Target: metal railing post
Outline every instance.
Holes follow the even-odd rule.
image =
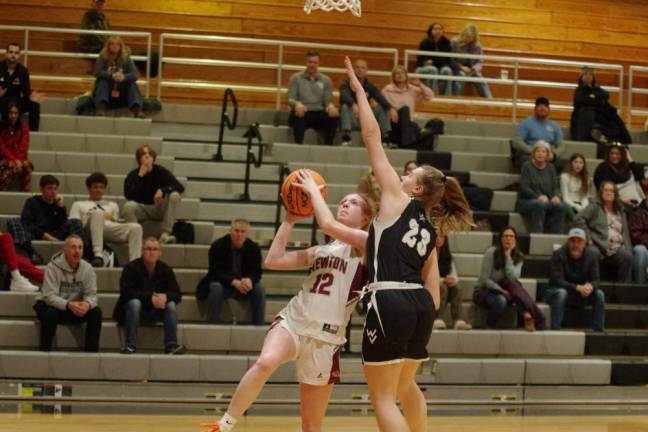
[[[159,42],[159,56],[158,63],[157,86],[157,99],[161,101],[161,96],[163,77],[162,79],[163,71],[164,45],[165,34],[161,32]]]
[[[147,37],[147,49],[146,72],[147,81],[146,90],[146,97],[148,98],[150,97],[151,77],[151,63],[152,41],[152,37],[150,33]]]
[[[278,49],[278,54],[277,65],[278,63],[277,72],[277,83],[275,105],[275,110],[278,111],[281,109],[281,93],[283,73],[283,64],[284,60],[283,58],[284,48],[283,44],[279,44]]]
[[[512,123],[516,123],[517,117],[518,95],[518,90],[519,68],[519,62],[515,60],[514,67],[514,75],[513,94]]]
[[[622,115],[623,103],[623,99],[624,85],[623,87],[624,81],[624,68],[622,67],[620,68],[619,81],[619,87],[620,91],[619,93],[618,110],[620,115]]]
[[[629,78],[628,91],[627,110],[626,117],[627,121],[627,125],[631,127],[632,123],[632,110],[633,88],[633,66],[629,66]]]
[[[25,29],[24,32],[24,40],[23,49],[25,52],[23,56],[23,63],[26,68],[28,66],[29,54],[29,29]]]

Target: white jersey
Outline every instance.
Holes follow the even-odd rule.
[[[366,282],[366,269],[362,262],[362,257],[352,257],[352,246],[338,241],[334,241],[328,244],[316,247],[313,263],[299,293],[295,296],[278,315],[285,319],[298,335],[311,337],[332,344],[341,345],[345,343],[345,330],[356,302],[362,289]]]
[[[87,200],[85,201],[78,201],[74,202],[70,210],[69,217],[71,219],[79,219],[85,227],[88,220],[90,211],[100,211],[112,213],[113,220],[117,220],[120,216],[119,211],[119,207],[116,202],[104,200],[96,201]]]

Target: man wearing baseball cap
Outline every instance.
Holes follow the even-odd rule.
[[[555,162],[562,152],[564,148],[562,131],[560,126],[555,122],[548,119],[550,112],[550,105],[549,101],[546,97],[540,96],[535,101],[535,105],[534,114],[523,120],[516,128],[516,135],[512,141],[513,153],[512,155],[515,166],[519,168],[525,161],[529,160],[532,148],[539,141],[546,142],[551,148],[548,161]]]
[[[587,247],[587,237],[585,231],[579,228],[572,228],[569,232],[567,241],[565,245],[553,252],[551,260],[551,268],[549,285],[545,292],[544,301],[551,306],[551,330],[561,330],[566,305],[582,308],[592,306],[592,327],[595,332],[603,332],[605,317],[605,297],[603,291],[599,289],[599,265],[598,254],[592,249]]]

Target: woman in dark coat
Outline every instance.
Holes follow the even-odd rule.
[[[596,80],[592,68],[584,67],[578,81],[578,86],[574,94],[574,105],[571,120],[571,136],[573,140],[582,141],[589,141],[593,140],[600,144],[605,145],[612,142],[620,142],[624,144],[630,144],[632,140],[626,127],[614,106],[610,104],[608,92],[596,84]],[[599,158],[604,152],[604,148],[599,148]]]

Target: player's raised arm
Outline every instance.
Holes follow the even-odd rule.
[[[391,165],[382,145],[380,129],[368,101],[365,91],[356,76],[350,59],[346,56],[345,64],[350,83],[351,88],[355,93],[358,106],[362,137],[368,152],[369,160],[382,191],[381,200],[381,213],[387,217],[391,216],[390,207],[395,204],[397,208],[394,213],[400,213],[404,207],[407,197],[401,189],[401,183],[399,177]]]
[[[285,220],[278,230],[273,240],[265,260],[265,264],[267,268],[275,270],[286,270],[304,268],[308,267],[311,263],[312,255],[311,249],[295,251],[287,251],[286,246],[295,223],[299,220],[305,218],[286,212]]]
[[[309,194],[318,224],[324,233],[340,241],[350,244],[356,249],[364,253],[366,245],[368,234],[365,230],[348,226],[338,221],[331,212],[320,192],[320,188],[306,169],[298,170],[297,177],[300,183],[297,183],[293,186],[301,187],[303,191]],[[341,202],[342,212],[346,211],[344,207],[347,203]],[[346,199],[353,199],[352,195],[344,198]],[[365,222],[368,224],[369,220]]]

